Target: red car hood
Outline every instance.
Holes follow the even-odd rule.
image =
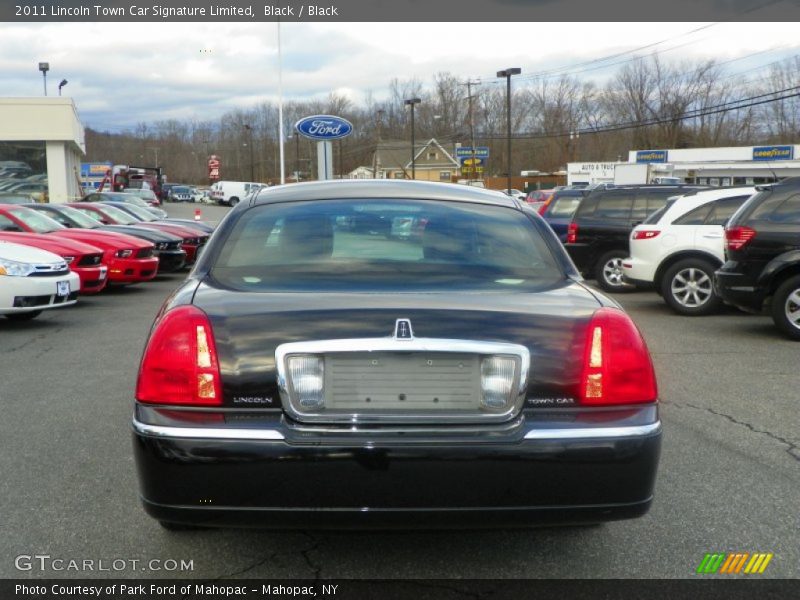
[[[87,229],[65,229],[51,232],[46,235],[64,239],[64,238],[92,245],[105,250],[109,249],[113,250],[126,249],[137,250],[154,246],[153,244],[145,240],[128,235],[114,232],[102,231],[98,231]]]
[[[10,232],[0,232],[0,240],[13,242],[38,248],[49,251],[62,256],[66,256],[90,254],[103,254],[103,249],[79,241],[64,238],[60,238],[46,234]]]

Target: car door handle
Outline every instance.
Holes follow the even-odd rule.
[[[718,239],[722,238],[722,233],[717,233],[709,232],[711,233],[706,233],[702,234],[702,237],[712,239]]]

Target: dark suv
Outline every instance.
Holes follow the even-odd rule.
[[[714,274],[717,293],[728,303],[750,312],[761,312],[767,305],[777,327],[792,339],[800,340],[800,178],[791,178],[777,184],[757,187],[758,193],[748,200],[730,219],[725,229],[725,252],[727,262]]]
[[[664,185],[643,185],[639,186],[622,186],[594,189],[582,200],[568,228],[566,242],[566,248],[579,270],[588,278],[595,278],[602,289],[609,292],[627,291],[631,286],[623,281],[622,260],[629,256],[628,238],[633,227],[642,222],[653,212],[665,206],[669,197],[681,195],[700,188],[696,186]]]

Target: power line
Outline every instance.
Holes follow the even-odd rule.
[[[596,128],[574,129],[572,131],[547,134],[516,134],[513,139],[545,139],[565,137],[575,133],[582,134],[593,134],[635,129],[655,125],[670,123],[738,110],[789,99],[800,96],[800,92],[789,94],[776,98],[770,98],[736,106],[732,105],[788,91],[800,89],[800,85],[781,91],[777,91],[719,105],[715,110],[704,109],[696,109],[680,115],[649,119],[648,120],[609,125]],[[480,139],[505,139],[505,136],[485,135]]]

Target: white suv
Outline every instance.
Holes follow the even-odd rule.
[[[716,311],[722,303],[713,288],[714,273],[724,262],[724,224],[755,191],[754,187],[738,187],[693,192],[670,200],[665,207],[654,213],[644,222],[633,229],[629,241],[630,257],[622,261],[623,278],[630,283],[646,286],[653,285],[672,309],[682,315],[705,315]]]

